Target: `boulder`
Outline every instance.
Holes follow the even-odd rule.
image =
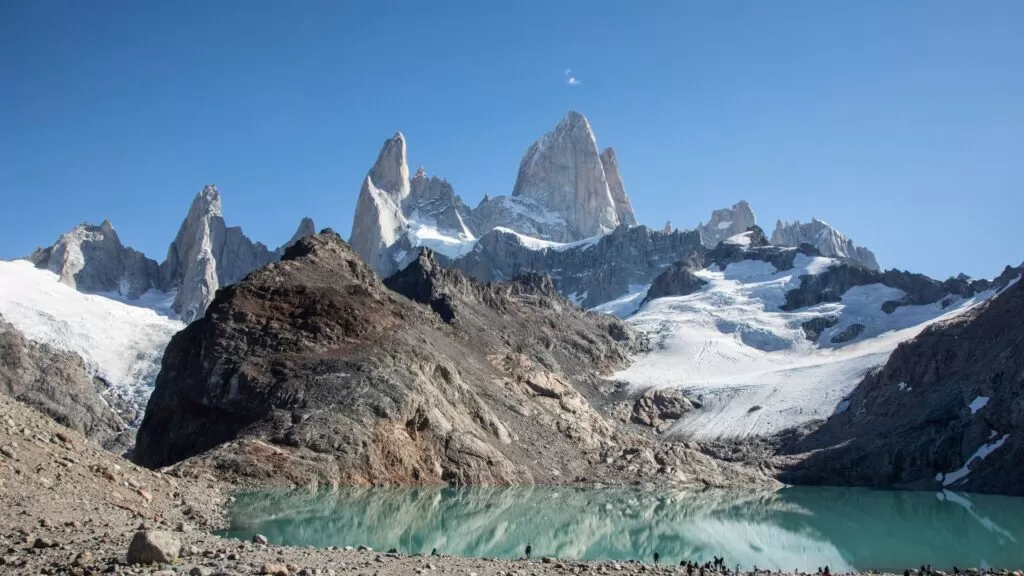
[[[171,564],[178,558],[181,550],[181,543],[170,532],[150,530],[144,530],[135,533],[131,541],[127,554],[127,564],[152,564],[156,563]]]

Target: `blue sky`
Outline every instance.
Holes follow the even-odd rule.
[[[616,147],[625,184],[641,224],[692,227],[714,209],[746,198],[769,234],[777,219],[824,219],[875,251],[881,264],[943,277],[959,271],[985,277],[1024,259],[1020,231],[1024,200],[1024,1],[696,1],[634,2],[308,1],[62,2],[35,0],[0,4],[0,258],[22,256],[80,222],[111,219],[124,242],[161,261],[193,197],[207,182],[219,185],[227,221],[272,247],[286,240],[305,215],[348,236],[359,186],[385,138],[402,130],[408,139],[410,165],[447,178],[471,206],[485,194],[510,194],[522,152],[572,108],[587,114],[602,146]],[[566,68],[578,84],[567,84]]]

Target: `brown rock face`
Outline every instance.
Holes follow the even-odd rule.
[[[1024,495],[1024,380],[1024,330],[1020,321],[1024,312],[1024,286],[1019,281],[985,304],[950,321],[929,327],[920,336],[897,347],[884,367],[864,379],[849,398],[844,410],[830,418],[822,427],[787,448],[790,454],[804,454],[782,480],[794,483],[823,483],[989,492]]]
[[[149,467],[164,466],[201,454],[190,463],[266,483],[321,484],[534,483],[587,471],[586,451],[615,445],[618,433],[590,404],[600,385],[598,374],[623,366],[636,344],[629,328],[613,318],[585,313],[558,296],[547,277],[530,277],[504,284],[482,284],[436,266],[428,252],[389,280],[390,291],[344,241],[330,230],[297,241],[279,261],[218,292],[206,315],[175,336],[166,351],[162,370],[138,435],[136,459]]]

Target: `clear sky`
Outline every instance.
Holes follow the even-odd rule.
[[[161,261],[194,195],[208,182],[219,185],[227,222],[272,247],[285,241],[305,215],[348,236],[359,186],[385,138],[400,130],[407,136],[410,165],[447,178],[471,206],[485,194],[510,194],[521,155],[571,108],[588,115],[600,145],[616,147],[625,185],[642,224],[692,227],[718,208],[746,198],[769,235],[777,219],[823,218],[876,253],[881,264],[943,277],[959,271],[987,277],[1024,258],[1024,1],[682,1],[285,1],[233,0],[172,2],[11,0],[0,5],[0,258],[20,257],[83,221],[111,220],[124,242]]]

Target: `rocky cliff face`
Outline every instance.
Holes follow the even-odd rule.
[[[26,340],[24,336],[0,317],[0,392],[45,413],[59,423],[75,430],[103,445],[111,448],[117,445],[118,436],[127,428],[124,422],[99,394],[105,385],[88,375],[81,358],[74,354],[60,351]]]
[[[186,217],[168,251],[167,259],[160,266],[162,285],[168,290],[178,290],[172,307],[186,323],[202,316],[220,286],[236,282],[249,272],[273,260],[274,254],[261,243],[249,240],[238,227],[227,227],[222,217],[220,196],[215,186],[207,185],[195,198]]]
[[[38,249],[27,258],[40,268],[46,268],[58,275],[61,282],[85,292],[113,292],[130,299],[135,299],[148,290],[159,286],[159,272],[157,263],[136,250],[123,246],[111,223],[105,220],[100,226],[82,224],[64,234],[50,247]]]
[[[618,209],[612,195],[602,159],[589,123],[581,113],[570,112],[556,127],[531,146],[522,159],[512,196],[531,198],[543,207],[561,215],[568,224],[569,237],[550,239],[564,243],[607,233],[619,225]]]
[[[749,204],[745,201],[741,201],[728,208],[714,210],[710,219],[707,224],[700,224],[697,229],[700,233],[702,244],[708,248],[713,248],[720,242],[728,238],[744,232],[756,224],[756,218]]]
[[[771,244],[782,246],[797,246],[804,242],[814,245],[824,256],[849,258],[872,270],[879,270],[880,268],[874,254],[869,249],[855,245],[850,239],[828,224],[815,218],[810,223],[802,224],[798,221],[789,223],[778,221],[771,238]]]
[[[799,455],[783,479],[791,483],[840,484],[984,492],[1024,495],[1024,469],[1019,464],[1024,455],[1024,331],[1019,320],[1024,312],[1024,283],[1017,282],[984,304],[952,320],[933,325],[916,338],[900,345],[882,368],[866,377],[836,413],[818,430],[787,447],[786,452]]]
[[[559,250],[551,249],[538,250],[523,244],[515,234],[494,230],[480,237],[471,252],[451,262],[452,266],[481,281],[507,280],[527,270],[550,275],[559,291],[587,309],[626,294],[632,286],[645,285],[673,263],[691,258],[704,252],[698,231],[676,231],[668,234],[641,226],[631,228],[620,227],[591,244],[574,246]]]
[[[227,227],[222,215],[220,195],[215,186],[209,184],[195,197],[189,211],[168,251],[167,258],[160,266],[161,287],[166,291],[177,290],[172,307],[186,323],[202,317],[218,288],[237,282],[250,272],[280,257],[284,247],[272,252],[263,243],[251,241],[239,227]],[[312,233],[314,227],[311,219],[305,217],[289,243],[294,243],[297,238]]]
[[[411,220],[428,224],[443,233],[461,239],[472,239],[473,235],[463,216],[464,206],[460,198],[455,195],[453,186],[446,180],[434,176],[428,177],[424,169],[420,167],[411,181],[410,193],[403,208],[403,212]]]
[[[631,226],[637,225],[637,221],[630,201],[625,191],[621,176],[619,172],[617,158],[614,148],[608,147],[601,154],[601,162],[605,172],[610,192],[616,211],[620,225]]]

